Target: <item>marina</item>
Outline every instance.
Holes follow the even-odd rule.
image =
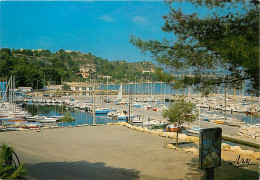
[[[12,119],[16,122],[10,120],[6,123],[8,119],[1,119],[2,125],[2,130],[19,130],[22,128],[26,129],[34,128],[49,127],[53,126],[62,127],[86,125],[93,125],[93,96],[79,96],[67,97],[53,98],[41,97],[34,97],[30,99],[24,99],[20,105],[15,105],[16,111],[17,114],[9,114],[16,118],[24,118],[21,122],[17,121],[22,119]],[[113,123],[119,121],[128,121],[129,115],[130,117],[130,123],[141,126],[146,126],[150,128],[165,128],[168,123],[167,119],[162,116],[163,109],[168,107],[170,104],[177,96],[167,96],[169,100],[163,99],[165,95],[154,95],[153,97],[146,95],[133,95],[129,102],[129,95],[123,95],[121,100],[119,102],[116,95],[108,95],[106,96],[99,96],[95,97],[96,102],[95,105],[95,124],[102,124]],[[233,141],[237,143],[243,140],[242,144],[247,144],[256,147],[258,146],[258,140],[248,138],[244,138],[237,136],[240,126],[253,126],[259,124],[259,118],[252,115],[254,113],[237,112],[225,111],[217,109],[217,105],[213,106],[216,95],[211,98],[214,100],[207,99],[207,101],[194,98],[196,97],[191,95],[185,97],[197,104],[193,105],[196,112],[200,107],[200,114],[197,120],[188,125],[187,123],[183,125],[184,129],[193,129],[193,127],[207,128],[214,127],[221,127],[223,130],[223,138]],[[75,118],[75,122],[59,122],[58,119],[63,116],[66,111],[69,111],[71,115]],[[257,99],[250,103],[250,98],[245,96],[241,98],[241,102],[245,103],[244,107],[251,107],[247,104],[254,104],[251,106],[257,108]],[[6,102],[4,108],[2,104],[2,112],[9,108]],[[7,118],[8,116],[1,112],[1,118]],[[36,118],[35,122],[39,124],[32,124],[32,118]],[[229,102],[233,102],[232,96],[229,96]],[[215,120],[223,120],[223,123],[220,123]],[[207,105],[211,103],[211,108]],[[106,100],[110,99],[109,104]],[[19,113],[17,110],[20,108]],[[130,108],[130,114],[128,113]],[[3,128],[9,126],[9,128]]]
[[[212,93],[207,97],[188,88],[187,92],[171,91],[172,87],[164,83],[121,84],[115,89],[111,89],[117,92],[117,95],[112,95],[108,93],[112,86],[110,85],[100,85],[93,89],[90,95],[86,93],[85,95],[76,92],[71,95],[67,94],[60,96],[45,93],[45,95],[34,93],[27,93],[22,96],[18,96],[15,92],[15,81],[13,76],[5,86],[1,88],[1,92],[2,100],[0,106],[0,123],[1,121],[0,131],[12,131],[56,127],[69,127],[89,125],[104,124],[119,122],[124,122],[151,129],[161,129],[167,132],[175,132],[179,129],[183,129],[185,134],[198,136],[200,130],[204,128],[221,127],[223,132],[223,140],[226,140],[259,148],[260,133],[258,133],[260,126],[260,121],[258,116],[260,109],[259,102],[259,98],[235,94],[227,94],[225,89],[225,94],[216,94]],[[197,118],[194,122],[181,124],[174,123],[170,123],[167,118],[163,117],[163,112],[168,109],[170,105],[175,103],[180,97],[193,104],[192,114],[196,114]],[[64,118],[65,114],[73,119],[68,122],[64,122]]]
[[[153,180],[187,179],[214,180],[238,179],[245,180],[259,180],[260,151],[259,42],[259,1],[254,0],[214,1],[205,0],[169,1],[105,1],[36,1],[1,1],[0,96],[0,179],[115,179],[132,180],[136,179]]]

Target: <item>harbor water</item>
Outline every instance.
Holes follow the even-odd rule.
[[[45,116],[47,117],[64,115],[67,111],[69,111],[72,117],[75,118],[75,121],[71,122],[58,122],[57,125],[63,127],[74,126],[86,124],[91,125],[93,124],[93,114],[89,112],[83,111],[85,110],[80,110],[59,105],[26,105],[28,104],[24,105],[27,111],[33,115]],[[96,115],[95,118],[95,123],[98,124],[105,124],[113,122],[113,123],[117,121],[111,118],[107,118],[107,116],[103,115]],[[49,122],[48,124],[44,124],[47,125],[51,125]]]

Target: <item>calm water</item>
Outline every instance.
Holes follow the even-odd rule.
[[[93,118],[92,113],[86,112],[83,110],[76,110],[73,108],[66,109],[66,107],[57,105],[50,105],[46,106],[36,105],[25,105],[25,107],[28,111],[30,113],[33,115],[45,116],[49,117],[55,115],[63,115],[68,111],[70,112],[71,116],[75,118],[75,121],[73,122],[66,122],[60,123],[62,122],[56,123],[60,126],[66,127],[67,126],[73,126],[85,124],[89,124],[89,125],[93,124]],[[105,116],[96,115],[95,122],[96,120],[96,124],[106,124],[111,122],[115,122],[117,121],[110,119],[112,118],[108,118]]]
[[[63,107],[59,105],[43,105],[45,106],[39,105],[25,105],[26,109],[33,115],[41,115],[49,117],[55,115],[63,115],[67,112],[65,111],[69,111],[71,115],[75,118],[75,122],[66,123],[68,122],[58,123],[58,125],[68,126],[70,125],[72,126],[86,124],[93,124],[93,117],[92,113],[86,112],[83,110],[76,110],[73,108],[68,108],[64,106]],[[247,123],[247,124],[251,124],[251,116],[243,113],[236,113],[230,114],[232,113],[228,112],[226,114],[227,117],[234,117]],[[96,123],[99,124],[105,124],[111,122],[116,122],[116,120],[112,120],[112,119],[105,116],[96,115]],[[259,118],[252,116],[252,124],[260,123],[260,118]],[[224,115],[224,112],[218,111],[212,111],[212,113]],[[202,112],[204,111],[206,110],[202,110]]]

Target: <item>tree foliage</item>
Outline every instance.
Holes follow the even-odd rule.
[[[176,99],[172,105],[167,109],[163,111],[163,117],[164,117],[168,118],[169,122],[173,123],[176,122],[180,125],[181,125],[185,122],[190,122],[194,121],[197,117],[197,115],[192,113],[192,112],[194,105],[193,103],[187,101],[183,98],[179,98],[181,99]]]
[[[12,159],[13,148],[11,146],[10,148],[4,143],[3,143],[1,148],[0,155],[0,178],[3,179],[14,179],[21,178],[22,175],[26,172],[23,164],[19,165],[16,169],[15,167],[10,160]]]
[[[197,13],[192,13],[188,14],[183,12],[181,8],[177,8],[176,2],[172,1],[166,1],[166,5],[170,8],[170,13],[164,16],[165,23],[162,29],[165,32],[174,34],[177,39],[164,39],[162,42],[154,40],[145,41],[133,36],[130,37],[130,41],[136,46],[140,48],[142,52],[151,52],[153,56],[165,69],[169,69],[173,72],[182,72],[185,78],[178,80],[174,80],[185,85],[195,85],[206,93],[218,86],[222,84],[227,84],[235,87],[239,87],[243,81],[248,80],[251,87],[251,93],[259,96],[259,20],[258,1],[234,0],[225,0],[221,1],[215,0],[189,0],[181,1],[182,3],[191,4],[197,7],[204,8],[208,13],[204,16]],[[193,76],[187,76],[191,71]]]
[[[69,111],[67,111],[63,117],[58,120],[61,122],[71,122],[75,121],[75,118],[72,117]]]
[[[65,83],[64,85],[63,83],[62,90],[65,91],[70,91],[71,89],[70,85],[69,85]]]
[[[8,78],[12,75],[14,75],[16,80],[16,86],[31,86],[36,89],[36,88],[40,89],[47,85],[54,84],[58,85],[65,81],[66,82],[79,81],[83,82],[90,81],[90,79],[84,79],[79,73],[82,66],[91,66],[89,73],[92,79],[94,76],[99,82],[101,81],[106,82],[107,78],[101,78],[104,76],[111,76],[110,82],[118,80],[123,82],[132,81],[146,77],[150,79],[157,80],[154,73],[143,73],[142,71],[153,69],[155,69],[155,65],[149,62],[128,63],[124,61],[116,61],[110,62],[107,60],[90,54],[85,54],[76,51],[68,52],[61,49],[57,53],[52,53],[48,50],[36,50],[24,49],[26,50],[2,48],[0,51],[0,80]]]
[[[178,134],[181,129],[182,124],[186,122],[191,123],[189,122],[193,122],[196,119],[198,115],[192,112],[194,105],[193,103],[186,101],[183,97],[179,99],[176,99],[174,103],[167,109],[163,111],[162,116],[169,119],[167,120],[172,123],[178,123],[179,129],[178,127],[177,133],[176,144],[178,144]]]

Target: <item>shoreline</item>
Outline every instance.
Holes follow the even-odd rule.
[[[260,148],[260,143],[256,140],[243,137],[237,135],[239,128],[234,126],[230,126],[219,124],[217,124],[210,122],[201,121],[200,125],[203,128],[217,127],[221,127],[223,130],[223,138],[224,140],[228,140],[236,143],[240,143],[245,145],[252,146],[258,148]],[[144,110],[141,108],[132,107],[131,110],[133,114],[144,114],[145,117],[150,117],[157,120],[163,121],[167,121],[167,119],[162,117],[161,113],[160,112],[148,111]],[[72,98],[79,101],[83,102],[86,101],[90,101],[92,98],[92,96],[69,96],[71,97],[66,97],[56,98],[61,100],[63,100],[62,101],[71,99]],[[124,110],[124,109],[128,109],[128,106],[120,105],[115,105],[111,103],[106,103],[102,102],[102,103],[105,107],[109,107],[113,109]],[[104,97],[97,95],[96,99],[97,103],[101,103],[101,99],[105,99],[106,95],[105,94]],[[117,97],[116,95],[107,95],[110,99],[113,99]],[[41,97],[37,96],[39,97],[34,97],[31,99],[40,99],[38,98],[46,99],[50,99],[46,97]],[[195,125],[198,126],[199,124],[196,120],[194,122],[189,125],[191,126]],[[142,98],[142,96],[138,95],[133,95],[133,98]],[[129,98],[128,95],[123,95],[123,98]],[[157,98],[163,97],[163,95],[156,95]],[[151,98],[151,96],[144,95],[145,98]],[[190,127],[186,124],[183,125],[187,128],[189,128]],[[55,100],[55,97],[50,98]],[[247,96],[243,96],[244,98]],[[216,94],[213,95],[216,96]]]

